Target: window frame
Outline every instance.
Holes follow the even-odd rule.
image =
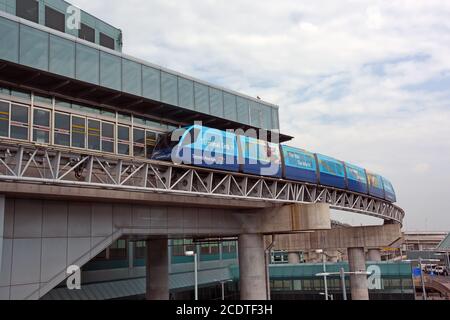
[[[75,149],[82,150],[87,150],[87,117],[78,115],[76,114],[70,114],[70,138],[70,147]],[[74,117],[84,119],[84,128],[85,132],[84,133],[84,147],[79,147],[73,146],[73,119]]]
[[[33,114],[32,115],[32,119],[31,142],[41,144],[51,145],[52,143],[52,110],[40,107],[35,107],[35,105],[32,109]],[[38,125],[35,124],[35,116],[34,112],[37,110],[44,111],[44,112],[48,112],[48,118],[49,122],[48,131],[48,142],[41,142],[35,141],[35,136],[34,134],[35,126],[42,127],[35,130],[43,131],[47,131],[48,130],[44,126]]]
[[[30,129],[30,120],[31,106],[18,103],[14,102],[10,102],[9,105],[10,105],[9,124],[9,139],[20,141],[30,141],[30,134],[31,136]],[[14,105],[27,108],[27,122],[20,125],[20,122],[12,120],[12,113],[13,105]],[[27,138],[25,139],[16,138],[12,137],[11,132],[12,134],[12,127],[13,125],[16,127],[20,127],[27,128]],[[17,123],[13,124],[13,122]]]

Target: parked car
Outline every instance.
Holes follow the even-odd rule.
[[[434,273],[438,275],[444,276],[448,276],[449,274],[447,267],[443,266],[437,266],[435,269]]]

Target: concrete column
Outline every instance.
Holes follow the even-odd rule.
[[[352,300],[369,300],[368,286],[367,275],[363,274],[359,275],[354,275],[350,274],[350,286],[351,290]],[[363,247],[358,247],[354,248],[348,248],[348,254],[349,266],[350,272],[362,271],[366,271],[365,258],[365,251]]]
[[[300,258],[299,253],[295,252],[291,252],[289,253],[288,254],[288,263],[291,264],[299,264],[300,262]]]
[[[259,234],[244,234],[239,236],[238,240],[239,246],[239,258],[240,280],[240,294],[241,300],[267,300],[267,289],[265,261],[264,246],[263,235]]]
[[[148,240],[146,243],[147,258],[146,269],[146,300],[169,300],[169,290],[168,245],[168,239],[158,239],[156,240]]]
[[[369,249],[368,252],[368,261],[379,262],[381,262],[382,261],[381,256],[381,250],[379,249]]]

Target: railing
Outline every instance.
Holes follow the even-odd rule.
[[[366,195],[324,186],[286,180],[213,170],[208,169],[142,159],[123,158],[111,155],[29,144],[14,145],[5,141],[0,143],[0,181],[11,181],[63,185],[73,185],[89,188],[125,189],[140,192],[149,192],[168,193],[180,195],[196,195],[205,197],[228,198],[247,200],[258,200],[274,203],[328,203],[332,209],[348,211],[371,216],[402,224],[405,211],[389,202]]]

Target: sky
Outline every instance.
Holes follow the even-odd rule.
[[[72,0],[73,4],[123,30],[125,53],[197,78],[262,99],[280,106],[281,132],[295,137],[291,145],[332,156],[359,165],[386,176],[393,184],[397,192],[398,204],[406,211],[405,230],[423,230],[450,231],[450,1],[426,0],[355,1],[343,0],[317,0],[313,1],[283,0],[272,1],[260,0]],[[354,224],[360,223],[358,216],[333,213]]]

